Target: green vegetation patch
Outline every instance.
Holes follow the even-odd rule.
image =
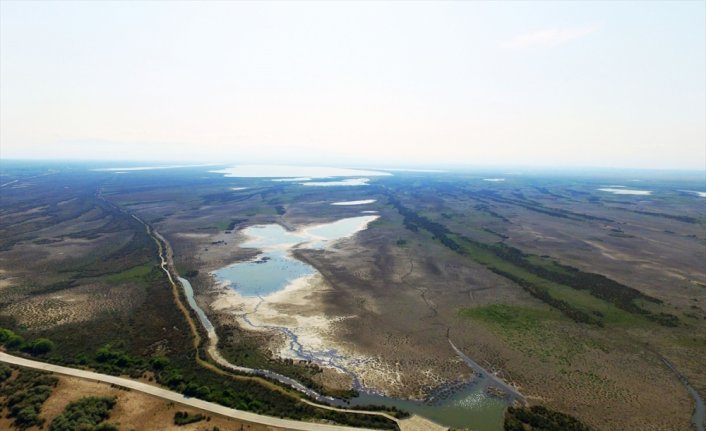
[[[31,341],[26,341],[23,337],[8,329],[0,327],[0,345],[4,346],[8,349],[17,350],[32,354],[34,356],[39,356],[47,354],[51,352],[55,349],[55,345],[51,340],[44,338],[38,338]]]
[[[155,265],[147,264],[139,265],[120,272],[108,275],[101,278],[105,281],[111,283],[118,283],[134,281],[141,281],[145,279],[150,273],[153,269]]]
[[[116,397],[100,397],[88,396],[69,403],[62,413],[53,419],[49,427],[49,431],[108,431],[119,430],[116,425],[108,423],[103,423],[110,417],[110,412],[116,403]]]
[[[17,373],[13,379],[11,368],[0,364],[0,410],[7,408],[9,418],[14,418],[14,426],[22,430],[35,426],[39,427],[43,426],[44,420],[39,416],[44,402],[48,399],[57,383],[58,379],[46,373],[32,370],[17,368]]]
[[[569,321],[561,312],[547,307],[519,306],[503,304],[492,304],[483,306],[458,309],[458,316],[463,319],[468,319],[483,324],[496,333],[508,344],[528,357],[538,358],[542,362],[551,362],[559,365],[570,366],[578,355],[582,354],[589,346],[590,341],[586,339],[568,342],[560,334],[559,327]]]
[[[504,422],[504,431],[590,431],[592,429],[575,418],[566,414],[560,412],[554,411],[542,406],[534,406],[530,407],[509,407],[505,415]]]
[[[493,304],[491,305],[469,308],[464,308],[458,311],[459,316],[479,321],[500,327],[504,330],[513,331],[534,331],[542,328],[545,321],[554,318],[553,313],[536,308],[516,306],[503,304]]]
[[[179,411],[174,414],[174,424],[178,426],[186,425],[204,420],[206,417],[201,414],[196,414],[192,415],[184,411]]]
[[[238,219],[223,220],[216,222],[215,226],[220,230],[227,231],[232,231],[249,220],[246,218],[236,218]]]

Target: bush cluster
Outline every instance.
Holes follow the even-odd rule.
[[[103,422],[109,418],[111,409],[116,405],[116,397],[100,397],[88,396],[69,403],[62,413],[53,419],[49,427],[49,431],[118,431],[117,425]]]
[[[175,413],[174,418],[174,424],[178,426],[185,425],[201,421],[207,418],[201,414],[196,414],[192,415],[184,411],[180,411]]]
[[[505,415],[504,426],[504,431],[591,431],[591,428],[569,415],[548,409],[542,406],[534,406],[530,407],[509,407]]]
[[[3,365],[0,368],[0,397],[4,398],[4,402],[0,406],[0,411],[4,406],[9,412],[8,417],[14,418],[14,425],[21,430],[36,426],[42,427],[44,421],[39,416],[42,406],[51,394],[58,381],[55,377],[38,371],[23,369],[19,369],[17,376],[13,379],[11,368]]]
[[[11,350],[19,350],[36,356],[40,356],[49,353],[55,349],[55,345],[51,340],[44,338],[40,338],[30,341],[25,341],[23,337],[6,328],[0,328],[0,344]]]

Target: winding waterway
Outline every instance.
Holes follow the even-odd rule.
[[[248,368],[235,365],[223,358],[217,348],[218,341],[218,337],[212,324],[203,310],[199,307],[194,298],[193,293],[193,289],[189,281],[182,277],[177,277],[181,284],[190,307],[196,312],[200,322],[206,330],[209,338],[208,351],[213,360],[225,368],[238,372],[249,374],[258,375],[272,379],[297,390],[320,402],[330,403],[337,400],[330,397],[323,396],[305,386],[299,382],[289,377],[274,372],[269,370]]]
[[[361,395],[351,400],[345,401],[323,396],[305,387],[291,378],[266,370],[250,369],[231,364],[220,355],[216,348],[217,336],[212,324],[193,298],[193,291],[187,279],[180,278],[189,304],[195,311],[211,339],[209,352],[221,365],[236,371],[266,376],[299,390],[318,401],[342,407],[374,405],[393,406],[426,417],[446,426],[455,427],[471,427],[478,431],[501,431],[504,409],[515,399],[522,399],[522,395],[474,362],[452,344],[454,349],[476,374],[474,380],[453,382],[439,389],[426,401],[403,400],[384,396],[363,385],[354,369],[365,364],[366,359],[351,357],[332,348],[308,345],[298,332],[298,328],[268,323],[264,324],[256,317],[260,307],[268,296],[281,291],[293,283],[319,274],[315,268],[294,258],[291,252],[294,248],[324,249],[336,240],[350,236],[363,229],[379,216],[370,215],[342,219],[335,222],[308,227],[295,231],[289,231],[277,224],[252,226],[242,232],[248,237],[239,247],[259,249],[260,253],[254,260],[234,263],[211,273],[218,282],[231,289],[255,306],[237,316],[243,324],[257,330],[265,329],[279,332],[286,337],[289,357],[310,361],[324,367],[333,368],[351,377],[354,387]],[[505,397],[490,396],[487,391],[490,386],[505,392]]]

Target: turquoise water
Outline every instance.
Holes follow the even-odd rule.
[[[184,290],[187,301],[191,308],[196,312],[201,323],[209,333],[215,329],[203,310],[198,306],[194,298],[194,294],[193,289],[190,283],[187,279],[180,277],[178,278]]]
[[[319,225],[292,232],[277,224],[249,226],[243,232],[249,238],[239,246],[245,248],[254,248],[262,251],[255,260],[234,263],[213,272],[216,280],[229,286],[243,296],[265,296],[283,289],[289,284],[300,277],[317,274],[315,268],[292,257],[289,251],[295,248],[321,249],[331,242],[351,235],[378,217],[376,216],[363,216],[342,219],[334,222]]]
[[[317,249],[323,248],[326,244],[328,242],[347,236],[356,231],[362,220],[367,220],[371,221],[375,219],[375,216],[369,216],[365,217],[357,217],[342,219],[335,222],[321,225],[306,229],[306,233],[321,240],[308,244],[306,248]]]
[[[313,275],[316,271],[313,267],[289,256],[285,250],[272,250],[259,255],[260,260],[238,263],[219,269],[213,273],[218,281],[226,284],[243,296],[266,296],[280,290],[298,278],[309,275]]]

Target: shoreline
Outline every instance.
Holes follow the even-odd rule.
[[[220,278],[215,270],[208,272],[213,284],[207,304],[218,320],[232,318],[242,330],[275,334],[282,336],[267,346],[279,359],[304,360],[346,376],[351,379],[353,389],[373,395],[397,397],[422,402],[439,387],[449,383],[439,377],[437,385],[426,387],[423,392],[402,390],[402,378],[394,364],[389,364],[379,357],[362,354],[353,346],[335,335],[338,323],[348,319],[356,319],[358,315],[328,315],[322,311],[325,307],[321,296],[331,292],[332,288],[317,269],[307,262],[297,258],[294,252],[304,249],[325,251],[338,241],[349,238],[366,229],[369,223],[378,219],[380,215],[370,215],[339,219],[333,222],[306,225],[296,230],[279,223],[253,225],[241,230],[246,239],[239,243],[238,247],[256,248],[259,255],[273,249],[286,250],[290,258],[311,266],[313,273],[290,280],[281,288],[265,295],[244,295],[228,281]],[[303,241],[289,244],[257,244],[269,239],[250,230],[254,227],[263,227],[277,225],[287,234],[303,235]],[[344,234],[336,236],[321,234],[317,229],[337,229],[342,221],[350,224],[351,219],[358,222],[352,226],[342,226],[348,228]],[[229,267],[243,263],[253,263],[254,258],[224,266]],[[320,248],[313,247],[322,243]]]

